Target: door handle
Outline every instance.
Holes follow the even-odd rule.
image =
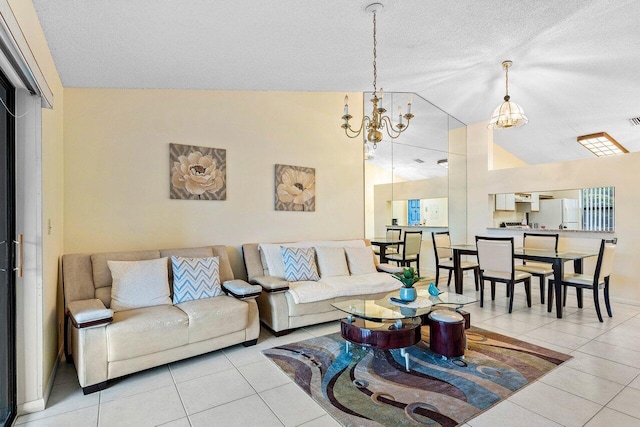
[[[12,242],[16,245],[17,260],[16,267],[13,268],[13,271],[17,272],[17,277],[23,277],[23,234],[18,234],[17,239]]]

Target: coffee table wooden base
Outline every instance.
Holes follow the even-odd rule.
[[[405,358],[406,371],[409,371],[409,357],[406,348],[414,345],[420,341],[421,337],[421,323],[420,318],[412,318],[395,321],[390,321],[376,322],[359,318],[343,319],[341,322],[341,335],[346,341],[346,350],[349,351],[349,342],[358,345],[375,349],[401,349],[401,355]]]

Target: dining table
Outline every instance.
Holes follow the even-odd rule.
[[[574,273],[582,273],[583,263],[583,259],[599,255],[597,251],[587,252],[565,251],[561,251],[542,249],[514,248],[514,258],[523,260],[548,263],[552,265],[553,271],[556,311],[557,318],[562,318],[563,314],[562,281],[564,273],[564,264],[569,261],[574,261]],[[454,244],[446,247],[452,250],[455,292],[461,294],[463,291],[463,272],[461,266],[461,256],[466,255],[477,255],[477,249],[475,244]],[[552,312],[552,299],[548,300],[548,312]]]
[[[380,250],[380,263],[386,263],[389,261],[386,257],[386,251],[389,246],[396,246],[402,245],[405,241],[398,239],[391,239],[384,237],[375,237],[370,240],[371,245],[378,246]]]

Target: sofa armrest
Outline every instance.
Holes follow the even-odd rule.
[[[83,329],[105,325],[113,321],[113,311],[105,307],[101,300],[97,299],[92,299],[88,300],[82,300],[69,303],[67,308],[69,317],[74,327],[78,329]]]
[[[391,273],[391,274],[396,273],[400,273],[404,270],[402,269],[404,268],[393,265],[386,263],[382,264],[379,264],[377,267],[378,271],[382,272]]]
[[[235,279],[233,280],[226,281],[222,284],[222,288],[225,292],[238,299],[252,299],[258,297],[262,291],[261,287],[257,285],[251,285],[243,280]]]
[[[289,282],[285,280],[276,277],[268,276],[259,276],[253,278],[251,282],[252,283],[262,286],[263,290],[270,293],[283,292],[287,291],[289,288]]]

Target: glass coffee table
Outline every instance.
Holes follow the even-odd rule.
[[[341,320],[341,335],[345,340],[345,347],[348,353],[350,343],[375,349],[400,349],[400,354],[404,357],[406,370],[409,371],[409,356],[405,349],[414,345],[420,341],[422,320],[435,306],[449,306],[456,311],[466,304],[477,302],[476,298],[459,294],[444,292],[437,296],[431,296],[426,289],[417,289],[418,297],[416,301],[406,304],[393,303],[389,298],[397,296],[397,292],[390,293],[382,299],[374,300],[354,299],[333,303],[332,307],[347,313],[347,318]]]

